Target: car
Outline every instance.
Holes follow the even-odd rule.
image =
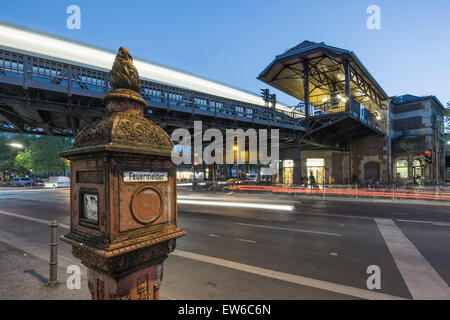
[[[9,185],[15,187],[23,187],[32,186],[34,182],[31,178],[27,177],[17,177],[10,180]]]
[[[54,177],[50,177],[48,181],[44,183],[44,188],[57,188],[70,187],[70,178],[65,176],[52,176]]]
[[[4,179],[0,179],[0,186],[8,186],[9,184],[9,182],[8,181]]]
[[[36,179],[33,184],[35,186],[45,186],[45,185],[44,181],[40,179]]]

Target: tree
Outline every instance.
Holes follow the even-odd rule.
[[[72,148],[72,140],[67,138],[62,138],[43,136],[42,137],[36,138],[31,141],[29,149],[30,157],[30,166],[34,174],[47,176],[53,174],[57,175],[66,173],[68,168],[68,163],[58,155],[59,152]]]
[[[72,148],[73,141],[69,138],[41,136],[33,136],[6,134],[0,134],[0,175],[7,175],[14,171],[19,175],[25,175],[31,173],[41,176],[56,175],[66,174],[69,166],[69,163],[58,155],[59,152]],[[16,149],[9,145],[13,142],[23,144],[23,149]]]
[[[14,171],[15,171],[20,175],[28,175],[30,171],[31,173],[32,171],[32,156],[30,151],[27,150],[23,152],[18,152],[15,158],[14,163]]]
[[[0,175],[8,175],[15,170],[15,159],[17,155],[20,150],[14,148],[9,145],[12,142],[20,143],[25,145],[24,136],[17,136],[17,139],[14,135],[8,134],[0,134]]]

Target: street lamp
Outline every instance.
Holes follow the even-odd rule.
[[[24,147],[22,144],[18,143],[12,143],[8,144],[9,146],[20,149],[23,149]]]

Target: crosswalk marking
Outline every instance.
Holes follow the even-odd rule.
[[[423,300],[427,299],[440,300],[446,300],[450,299],[450,288],[423,256],[403,233],[393,220],[389,219],[377,219],[375,220],[380,231],[409,290],[413,298]]]

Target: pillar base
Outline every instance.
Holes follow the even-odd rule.
[[[101,272],[92,269],[88,269],[88,286],[92,296],[92,300],[159,300],[159,291],[162,280],[163,272],[163,263],[157,263],[127,275],[119,279],[115,279]]]
[[[138,249],[112,255],[111,251],[103,252],[90,248],[86,245],[73,245],[72,250],[74,257],[80,259],[82,264],[88,268],[88,284],[93,300],[159,300],[159,289],[162,282],[163,274],[163,263],[170,253],[175,249],[176,243],[175,238],[152,245]],[[123,248],[117,250],[124,252]],[[67,242],[69,238],[64,238]]]

